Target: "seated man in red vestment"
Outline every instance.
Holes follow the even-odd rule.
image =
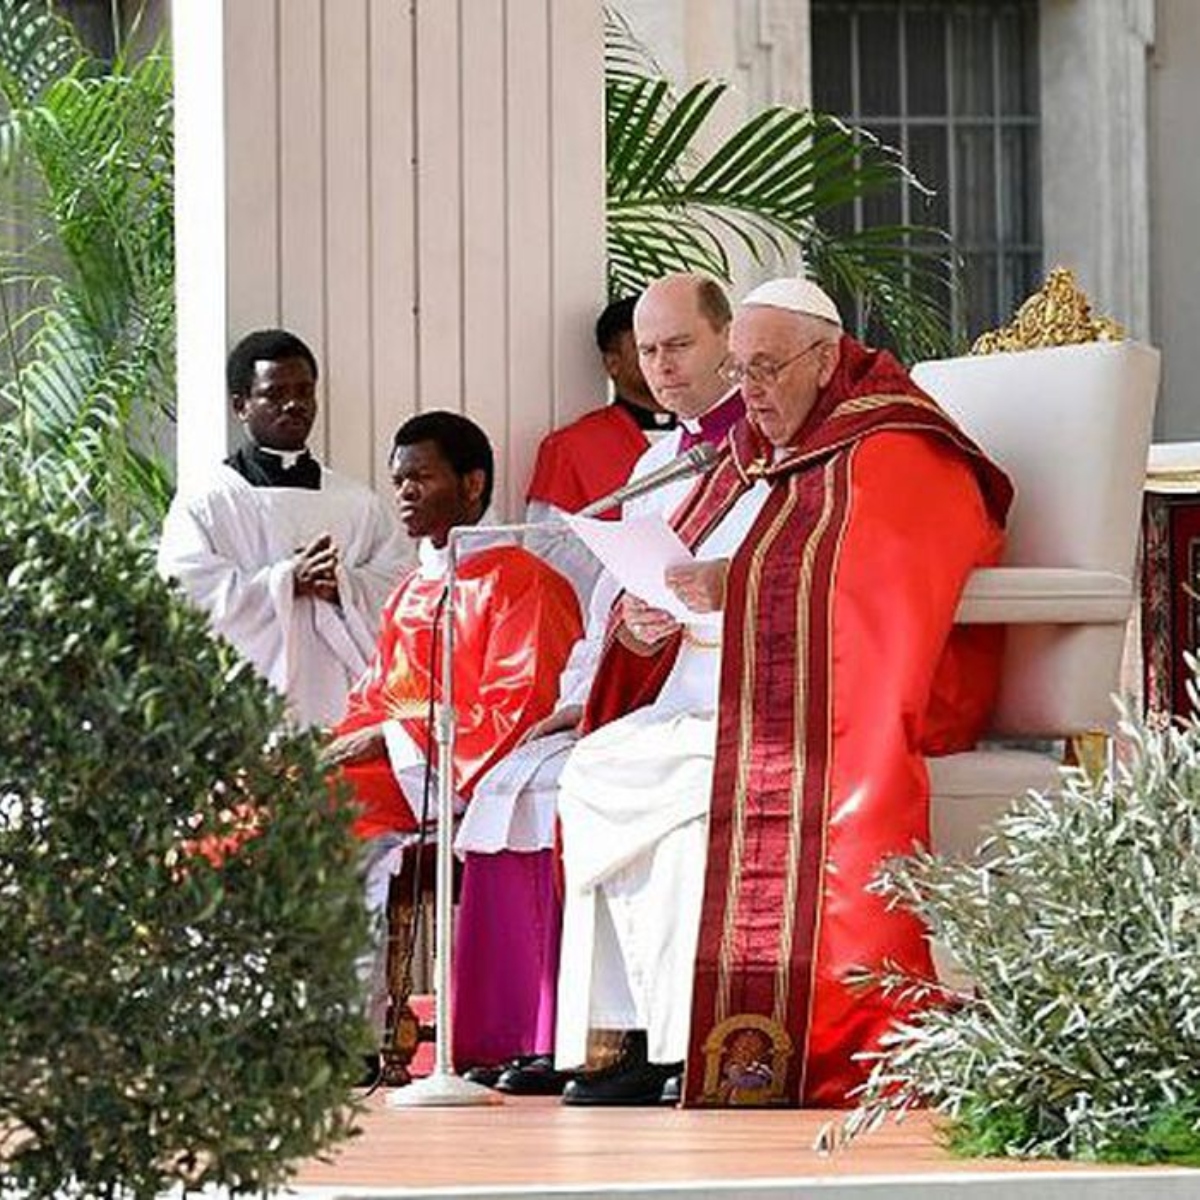
[[[579,741],[563,769],[559,804],[565,865],[565,904],[556,1047],[560,1069],[583,1061],[588,1027],[626,1028],[626,1052],[616,1066],[568,1084],[563,1100],[578,1105],[684,1103],[824,1106],[841,1104],[865,1073],[855,1054],[872,1048],[898,1013],[886,996],[852,987],[847,973],[890,963],[932,974],[923,928],[866,890],[882,859],[928,839],[928,786],[923,754],[970,746],[985,722],[997,681],[1000,631],[952,625],[962,588],[972,569],[997,561],[1011,485],[887,353],[868,350],[843,332],[835,304],[811,282],[785,278],[754,289],[735,315],[724,374],[742,387],[747,413],[725,442],[723,455],[675,513],[673,524],[697,561],[668,571],[666,580],[690,616],[685,622],[635,601],[617,606]]]
[[[527,492],[527,520],[534,522],[553,521],[611,493],[626,482],[635,464],[651,443],[647,435],[675,428],[675,414],[658,404],[642,372],[633,335],[633,313],[637,297],[627,297],[609,303],[597,319],[594,334],[604,367],[613,387],[613,402],[591,411],[547,435],[540,443]],[[600,564],[578,539],[558,536],[533,544],[542,557],[573,581],[585,609],[600,571]]]
[[[488,506],[494,479],[493,453],[485,433],[465,417],[449,412],[430,412],[409,419],[396,434],[390,466],[400,520],[411,537],[418,539],[419,566],[401,579],[384,608],[374,661],[350,694],[346,714],[335,729],[326,756],[352,786],[360,809],[354,831],[368,843],[364,849],[368,908],[378,915],[385,909],[389,881],[405,848],[418,840],[421,820],[436,821],[436,790],[427,767],[431,743],[430,710],[440,691],[440,636],[433,627],[442,617],[447,540],[452,527],[479,523]],[[452,787],[459,802],[468,803],[477,780],[553,708],[560,674],[581,627],[578,605],[571,584],[537,557],[516,545],[482,537],[467,541],[458,559],[452,611],[455,644],[453,690],[456,716]],[[371,968],[370,1018],[382,1030],[387,999],[382,940]],[[464,906],[472,882],[464,877]]]

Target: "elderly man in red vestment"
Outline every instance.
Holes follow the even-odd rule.
[[[852,988],[847,973],[892,962],[920,972],[932,970],[920,923],[865,891],[881,860],[928,838],[928,783],[922,755],[971,745],[992,702],[998,665],[998,631],[952,626],[960,594],[972,569],[997,561],[1011,489],[1005,478],[888,356],[847,337],[831,299],[808,280],[784,279],[762,285],[746,298],[734,319],[726,375],[742,386],[748,416],[732,430],[719,461],[676,512],[673,523],[697,561],[668,571],[667,581],[690,615],[682,622],[633,600],[617,607],[584,723],[595,730],[577,743],[562,773],[560,797],[566,888],[557,1049],[560,1068],[581,1062],[589,1026],[627,1029],[625,1054],[614,1068],[574,1080],[563,1099],[573,1104],[642,1104],[678,1100],[686,1059],[686,1104],[838,1105],[864,1076],[855,1054],[874,1047],[897,1012],[881,993]]]
[[[326,756],[350,782],[361,810],[354,831],[365,840],[367,906],[378,915],[386,903],[388,883],[403,850],[417,840],[425,797],[430,797],[429,821],[436,819],[436,788],[426,776],[431,743],[430,710],[440,690],[440,635],[435,628],[443,618],[447,540],[453,526],[478,523],[487,509],[493,486],[493,453],[485,433],[467,419],[455,413],[431,412],[409,419],[396,434],[390,467],[400,519],[410,536],[418,539],[419,566],[400,581],[385,607],[374,661],[349,696],[347,713],[334,731]],[[578,604],[569,582],[534,555],[514,544],[480,539],[468,543],[459,560],[452,608],[455,642],[453,691],[456,711],[452,788],[460,802],[469,802],[477,780],[554,707],[560,673],[581,630]],[[371,1019],[382,1029],[386,998],[382,944],[372,967]],[[464,874],[462,921],[479,882]],[[473,870],[486,875],[493,863],[481,856]]]

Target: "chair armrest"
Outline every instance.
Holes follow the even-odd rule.
[[[1126,622],[1133,604],[1133,586],[1129,578],[1110,572],[1063,568],[996,567],[977,569],[968,579],[954,620],[961,624],[1112,624]]]

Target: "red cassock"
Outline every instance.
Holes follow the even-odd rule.
[[[527,499],[550,504],[565,512],[576,512],[587,504],[615,490],[626,482],[633,467],[650,443],[634,418],[620,403],[590,412],[544,438],[539,447],[532,477],[527,490]],[[616,515],[615,511],[603,515],[607,517]]]
[[[757,479],[768,479],[772,492],[729,567],[708,852],[685,1087],[685,1104],[841,1105],[866,1072],[854,1055],[873,1048],[899,1013],[893,1000],[848,985],[848,972],[894,965],[927,977],[933,973],[922,925],[865,890],[884,859],[928,841],[928,780],[923,756],[969,747],[983,730],[998,680],[1001,629],[952,625],[962,588],[971,569],[998,561],[1012,485],[890,358],[843,337],[841,365],[791,447],[777,458],[744,421],[732,431],[723,456],[675,515],[683,541],[694,545]],[[611,635],[586,714],[593,727],[652,698],[677,650],[677,641],[651,657],[639,657]]]
[[[530,726],[553,711],[560,675],[571,648],[582,632],[578,603],[570,583],[535,556],[513,545],[475,551],[455,571],[453,690],[456,720],[453,769],[455,793],[468,800],[479,777],[512,747]],[[336,736],[396,718],[424,754],[430,753],[429,706],[431,690],[440,696],[441,636],[434,633],[434,619],[444,588],[444,580],[424,578],[416,571],[401,581],[385,606],[374,662],[349,695],[347,713],[334,732]],[[342,768],[361,809],[354,831],[361,837],[416,829],[421,796],[405,797],[385,755],[376,759]]]

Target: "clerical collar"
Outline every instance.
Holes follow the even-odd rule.
[[[448,564],[448,545],[436,548],[430,538],[424,537],[419,540],[417,548],[419,575],[425,579],[440,579],[445,575]],[[460,564],[473,554],[483,549],[504,544],[514,544],[515,540],[511,534],[491,531],[481,528],[479,532],[464,541],[459,542],[457,550],[457,560]],[[495,524],[494,514],[490,508],[478,522],[477,528]]]
[[[650,409],[635,403],[618,394],[614,397],[613,404],[624,409],[635,421],[641,429],[651,431],[667,431],[676,427],[677,419],[676,414],[660,409]]]
[[[225,460],[227,465],[256,487],[275,487],[317,490],[321,489],[322,475],[321,467],[306,448],[298,451],[276,451],[251,443],[242,446]]]
[[[735,387],[728,392],[712,407],[699,418],[680,418],[682,433],[680,450],[685,451],[702,441],[714,444],[719,443],[744,413],[744,402],[739,388]]]

